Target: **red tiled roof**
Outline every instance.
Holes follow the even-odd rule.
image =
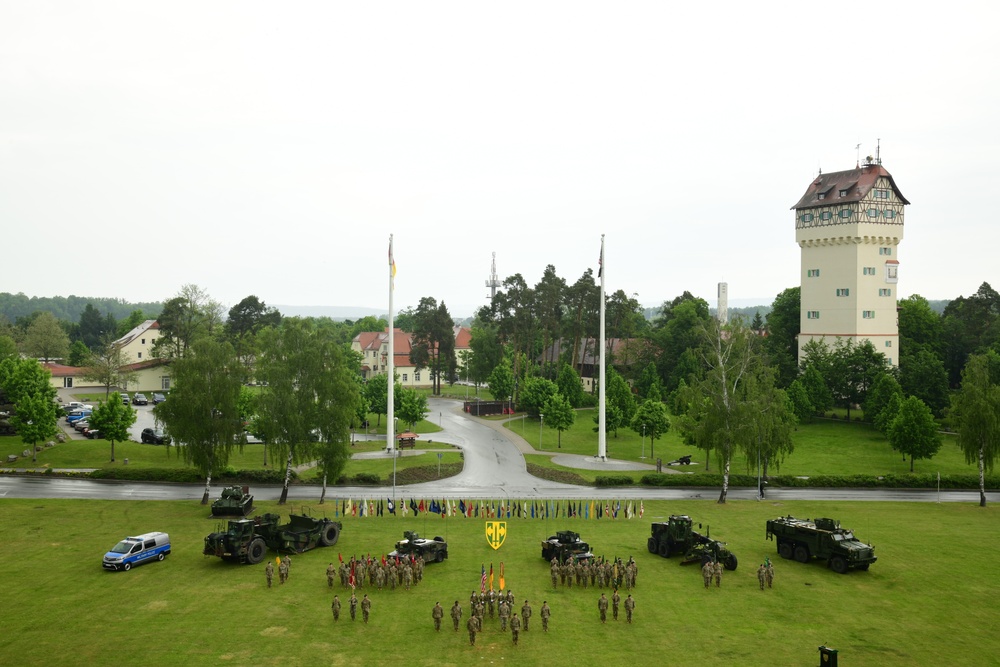
[[[795,210],[857,202],[863,199],[875,185],[878,179],[884,177],[888,180],[897,198],[904,204],[910,204],[902,195],[888,171],[880,165],[868,165],[851,170],[821,174],[815,178],[801,198],[791,209]],[[838,196],[841,190],[847,190],[845,196]],[[823,199],[819,198],[822,193]]]
[[[67,377],[81,375],[85,370],[84,368],[52,363],[50,362],[41,364],[43,368],[49,371],[52,377]]]

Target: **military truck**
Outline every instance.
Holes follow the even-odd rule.
[[[249,487],[245,486],[232,486],[223,489],[221,497],[212,503],[212,516],[216,517],[231,516],[246,516],[253,511],[253,496],[249,494]]]
[[[226,560],[247,564],[257,564],[263,560],[269,548],[277,552],[287,552],[301,553],[320,546],[334,546],[338,540],[342,524],[326,518],[319,519],[303,515],[290,515],[290,522],[280,526],[280,515],[268,513],[259,518],[230,520],[226,531],[212,533],[205,538],[203,554],[220,557]]]
[[[593,557],[589,545],[581,540],[578,533],[571,531],[558,531],[555,536],[551,536],[546,540],[542,541],[542,557],[549,562],[555,556],[560,563],[565,563],[568,559],[585,560]]]
[[[693,520],[688,515],[670,515],[667,522],[652,522],[651,527],[651,534],[647,542],[648,552],[668,558],[676,554],[682,554],[681,564],[702,563],[709,561],[721,562],[725,569],[732,571],[737,569],[738,559],[727,547],[725,542],[710,539],[708,529],[705,536],[693,529]]]
[[[776,540],[778,555],[785,559],[792,559],[804,563],[815,557],[827,560],[828,566],[837,573],[844,574],[850,569],[868,570],[871,564],[877,560],[872,546],[856,539],[851,531],[840,527],[840,522],[830,518],[798,519],[788,516],[766,521],[766,538]]]
[[[404,531],[404,539],[395,543],[395,550],[390,553],[390,557],[408,558],[420,556],[427,562],[441,562],[448,557],[448,551],[447,544],[443,538],[436,536],[432,539],[421,538],[415,531]]]

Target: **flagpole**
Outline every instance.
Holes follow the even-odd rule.
[[[387,425],[386,429],[387,435],[386,441],[388,453],[392,455],[395,461],[396,452],[395,447],[394,393],[394,324],[393,301],[395,266],[393,254],[393,234],[389,236],[389,281],[388,348],[387,381],[388,390],[387,397]]]
[[[605,238],[603,233],[601,239],[600,268],[599,272],[600,282],[600,329],[599,333],[600,341],[599,370],[599,427],[598,458],[605,462],[607,458],[606,419],[606,380],[605,355],[606,351],[605,310],[605,275],[603,270]]]

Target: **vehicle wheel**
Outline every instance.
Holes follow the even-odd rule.
[[[131,568],[131,563],[126,563],[122,566],[125,571],[129,571]]]
[[[738,562],[737,558],[734,554],[730,554],[726,560],[724,566],[726,570],[735,571],[737,568]]]
[[[339,538],[339,528],[336,523],[328,523],[323,529],[320,537],[320,541],[323,546],[332,546],[336,544]]]
[[[165,557],[163,553],[162,552],[157,555],[157,560],[159,561],[163,561]]]
[[[263,560],[266,554],[267,548],[264,540],[258,537],[252,540],[247,550],[247,555],[246,559],[249,564],[257,564]]]
[[[858,566],[857,569],[865,571],[869,570],[870,564],[871,563],[865,563]]]
[[[795,560],[801,563],[806,563],[809,559],[809,553],[808,548],[802,545],[799,545],[794,548],[794,556]]]
[[[649,553],[653,554],[657,554],[657,544],[656,540],[652,537],[647,539],[647,546]]]
[[[777,548],[779,556],[785,559],[791,559],[793,555],[793,548],[789,543],[785,542],[779,543]]]
[[[668,541],[664,541],[659,544],[659,555],[664,558],[669,558],[671,553],[670,549],[670,545]]]
[[[831,568],[834,571],[839,574],[846,574],[848,569],[846,561],[843,557],[839,556],[835,556],[830,559],[829,564]]]
[[[445,555],[443,551],[438,551],[435,557],[435,561],[439,563],[444,561]]]

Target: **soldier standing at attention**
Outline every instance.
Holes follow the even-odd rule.
[[[489,617],[493,620],[495,613],[495,605],[496,597],[494,592],[491,588],[487,594],[487,605]]]
[[[274,570],[273,562],[268,561],[265,567],[265,574],[268,588],[272,588],[272,582]]]
[[[542,622],[543,631],[546,632],[548,631],[548,622],[551,615],[551,611],[547,604],[547,601],[543,601],[543,604],[540,610],[540,615]]]
[[[501,631],[506,631],[508,620],[510,617],[510,607],[507,603],[505,597],[501,595],[498,607],[498,613],[500,621]]]
[[[478,628],[478,624],[475,615],[470,615],[470,616],[466,624],[469,635],[470,646],[474,646],[476,639],[476,635]]]
[[[766,573],[766,569],[763,563],[757,568],[757,576],[760,590],[764,591],[765,585]]]
[[[613,592],[612,601],[613,618],[616,622],[618,620],[619,608],[620,601],[621,599],[617,589]]]
[[[361,606],[363,618],[364,623],[368,623],[371,606],[371,601],[365,593],[361,602]]]
[[[603,592],[600,597],[598,602],[598,606],[600,617],[601,623],[604,624],[606,623],[606,618],[608,606],[608,600]]]
[[[357,609],[358,601],[355,594],[352,589],[351,597],[349,601],[349,609],[352,622],[356,619],[356,613]]]
[[[708,560],[703,564],[702,573],[704,584],[704,586],[706,589],[710,587],[711,581],[714,573],[714,569],[712,561]]]
[[[627,623],[631,624],[632,622],[633,611],[635,607],[635,602],[631,595],[629,594],[624,603],[626,613]]]
[[[512,641],[515,646],[518,644],[519,634],[521,623],[520,617],[515,613],[511,618],[510,625],[512,636]]]
[[[553,588],[557,588],[558,580],[559,573],[561,569],[556,560],[554,556],[550,568],[550,574]]]
[[[339,618],[341,609],[341,603],[339,600],[339,596],[335,595],[332,602],[331,607],[332,612],[334,620],[338,622]]]
[[[532,609],[527,599],[526,599],[521,609],[521,613],[524,631],[527,632],[529,629],[529,621],[532,614]]]
[[[772,586],[774,575],[774,570],[773,565],[768,557],[765,563],[765,574],[767,586],[768,588],[772,588]]]
[[[403,582],[405,590],[409,590],[412,583],[412,570],[408,567],[403,567]]]
[[[450,612],[453,622],[455,631],[459,631],[459,625],[462,614],[462,609],[460,604],[458,600],[456,600]]]
[[[291,560],[290,555],[288,555],[283,558],[283,562],[285,563],[286,567],[286,575],[285,577],[287,581],[290,574]]]
[[[723,568],[722,563],[717,560],[714,564],[714,574],[716,587],[720,587],[721,585],[722,572]]]
[[[432,616],[434,624],[435,630],[439,632],[441,626],[441,622],[444,613],[442,608],[439,602],[437,602],[434,607],[432,611]]]
[[[283,558],[280,562],[278,569],[279,569],[279,584],[283,584],[287,581],[288,577],[288,566],[286,561]]]
[[[337,571],[335,567],[332,562],[328,566],[326,572],[328,583],[328,587],[331,588],[333,587],[334,578]]]

